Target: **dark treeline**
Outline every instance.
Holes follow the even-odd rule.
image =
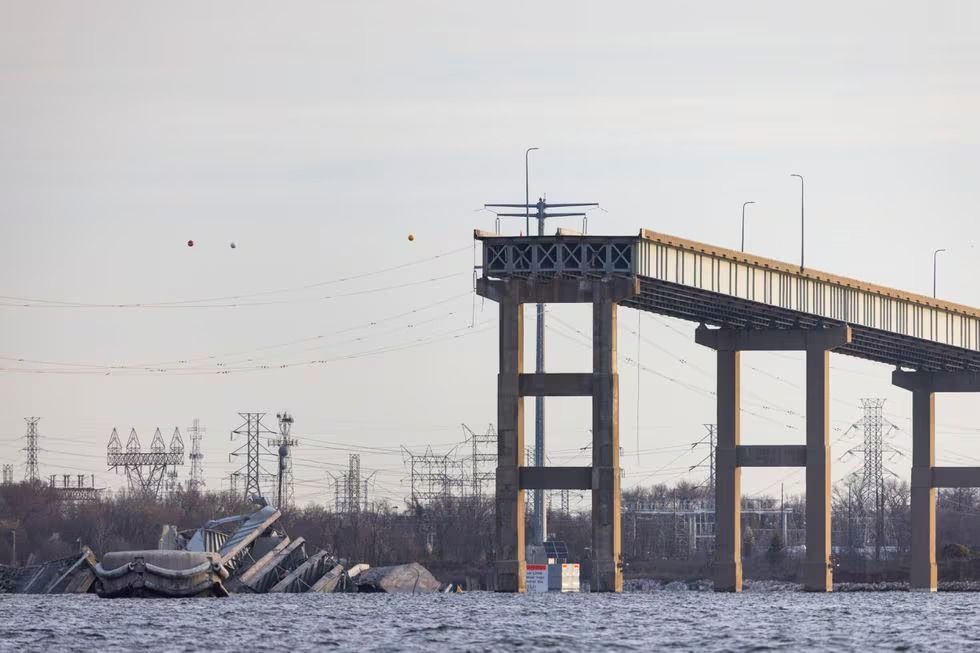
[[[180,493],[158,500],[120,493],[93,503],[63,502],[57,491],[45,486],[24,483],[0,486],[0,563],[10,563],[15,531],[19,564],[71,555],[84,543],[100,556],[107,551],[156,548],[163,524],[173,524],[182,529],[196,528],[213,518],[252,512],[254,506],[226,493]],[[410,506],[400,509],[382,503],[367,511],[342,515],[315,504],[286,510],[282,523],[291,537],[303,536],[312,549],[323,548],[344,559],[376,565],[418,561],[453,581],[488,577],[493,561],[494,508],[492,498],[469,497],[445,499],[426,506]],[[683,483],[670,487],[662,485],[624,492],[622,547],[628,575],[651,576],[703,572],[710,559],[710,538],[700,538],[691,546],[691,518],[682,511],[705,501],[704,488]],[[803,498],[796,496],[745,499],[743,518],[743,558],[789,567],[804,540]],[[966,489],[939,492],[937,545],[941,558],[973,558],[973,545],[980,543],[980,494]],[[834,543],[838,558],[871,558],[874,554],[877,525],[859,498],[859,488],[843,484],[835,489],[833,505]],[[908,485],[890,481],[886,486],[881,558],[900,562],[907,554],[909,543]],[[590,514],[585,511],[549,515],[549,532],[567,543],[572,558],[584,564],[583,574],[587,574],[591,537]],[[678,512],[634,517],[631,506],[677,506]],[[781,505],[787,514],[785,529],[777,512]]]

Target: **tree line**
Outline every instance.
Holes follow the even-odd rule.
[[[57,490],[40,484],[20,483],[0,486],[0,563],[10,564],[15,536],[17,562],[40,561],[72,555],[84,543],[100,556],[109,551],[156,548],[163,524],[172,524],[183,530],[200,527],[210,519],[253,511],[255,506],[230,493],[180,491],[159,499],[120,492],[89,502],[66,502]],[[290,537],[304,536],[311,548],[323,548],[344,559],[378,565],[417,561],[454,578],[488,576],[494,560],[494,507],[492,497],[449,497],[424,505],[376,503],[368,510],[341,514],[316,503],[284,510],[282,523]],[[622,551],[628,574],[656,576],[664,570],[687,573],[710,562],[711,537],[697,537],[691,546],[691,517],[684,511],[696,505],[711,507],[705,487],[682,482],[672,486],[660,485],[623,491]],[[908,483],[889,479],[883,493],[883,520],[879,520],[854,482],[839,483],[833,495],[833,542],[837,557],[846,558],[901,560],[908,555],[910,531]],[[804,540],[804,501],[802,496],[783,497],[763,496],[743,500],[743,558],[776,563],[792,557]],[[941,557],[973,557],[973,545],[980,542],[980,495],[973,489],[940,490],[937,511],[937,546]],[[549,531],[554,539],[566,541],[573,560],[587,563],[592,542],[589,510],[549,513]],[[668,509],[640,517],[630,509],[651,503]]]

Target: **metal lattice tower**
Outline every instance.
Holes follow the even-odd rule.
[[[79,503],[97,501],[103,489],[95,487],[95,475],[76,474],[73,480],[72,474],[62,474],[60,483],[57,475],[51,473],[49,483],[51,488],[56,492],[62,500]]]
[[[349,454],[348,470],[333,477],[335,488],[335,513],[350,513],[359,512],[362,508],[362,487],[364,491],[364,497],[366,502],[367,478],[361,483],[360,454]]]
[[[403,447],[403,459],[409,465],[411,485],[411,502],[416,505],[426,505],[437,499],[445,499],[461,493],[464,485],[463,461],[457,459],[453,456],[454,450],[442,455],[434,453],[428,446],[423,454],[416,454]]]
[[[474,497],[493,495],[497,458],[497,435],[492,424],[488,425],[486,433],[477,433],[465,424],[462,424],[465,438],[472,444],[471,465],[471,491]]]
[[[570,490],[566,489],[562,489],[560,492],[560,511],[563,516],[568,516],[570,513]]]
[[[26,445],[22,451],[26,451],[25,481],[32,483],[36,483],[40,482],[38,459],[39,443],[38,445],[39,436],[37,427],[40,417],[29,417],[24,419],[27,422]]]
[[[277,438],[271,438],[266,441],[268,445],[276,448],[278,459],[277,486],[277,505],[281,508],[292,505],[294,496],[293,464],[291,449],[299,444],[298,440],[291,437],[291,428],[294,421],[293,416],[284,411],[276,415],[278,421],[279,433]]]
[[[13,480],[14,472],[12,464],[4,464],[2,467],[2,480],[0,480],[0,484],[7,485],[13,484]]]
[[[200,424],[200,420],[195,418],[192,425],[189,430],[192,448],[189,456],[191,463],[191,468],[188,483],[188,490],[194,492],[202,492],[206,484],[203,469],[203,460],[204,456],[201,450],[201,444],[205,430]]]
[[[275,456],[262,443],[262,436],[277,433],[264,426],[261,422],[266,413],[239,413],[240,417],[244,419],[244,423],[232,432],[232,439],[237,435],[242,435],[246,436],[246,442],[229,455],[234,457],[246,455],[246,464],[232,475],[244,479],[244,487],[235,484],[244,491],[244,497],[247,501],[254,497],[265,499],[268,493],[263,490],[263,486],[275,481],[277,475],[268,473],[261,463],[261,456],[271,457]]]
[[[158,498],[164,486],[164,481],[171,476],[170,472],[176,472],[173,468],[184,464],[184,445],[177,427],[171,439],[169,451],[159,428],[156,429],[150,448],[150,452],[143,452],[136,430],[132,429],[124,452],[116,429],[114,427],[107,446],[107,466],[118,471],[121,467],[126,475],[129,490],[146,496]]]
[[[850,429],[861,429],[863,433],[863,446],[854,448],[845,453],[844,457],[858,453],[863,453],[863,467],[859,489],[859,493],[864,529],[864,545],[873,545],[875,550],[875,560],[880,560],[882,549],[885,545],[885,491],[884,480],[885,474],[890,472],[884,465],[885,455],[901,455],[898,451],[888,445],[884,440],[895,427],[883,417],[884,398],[865,398],[861,401],[863,412],[863,418],[852,425]]]
[[[361,481],[360,476],[360,458],[359,454],[350,454],[348,471],[346,475],[346,500],[348,512],[357,512],[360,508]]]

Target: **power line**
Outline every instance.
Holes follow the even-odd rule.
[[[25,307],[74,308],[164,308],[187,307],[236,307],[244,305],[267,305],[281,302],[260,302],[245,304],[204,305],[205,303],[244,299],[307,290],[382,274],[403,269],[469,250],[470,244],[444,253],[410,262],[357,274],[299,286],[242,294],[192,299],[135,303],[115,302],[76,302],[4,295],[0,295],[0,300],[20,303],[0,304],[4,306]]]

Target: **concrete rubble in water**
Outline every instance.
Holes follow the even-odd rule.
[[[108,553],[101,564],[95,565],[95,592],[104,597],[146,596],[169,597],[207,596],[226,596],[231,593],[400,592],[416,593],[441,591],[442,586],[425,568],[416,564],[370,569],[365,563],[352,566],[322,550],[309,553],[304,538],[290,539],[280,524],[281,513],[270,505],[251,514],[212,520],[199,529],[181,532],[172,526],[164,526],[159,550]]]
[[[371,569],[366,563],[350,565],[322,550],[309,554],[303,537],[291,539],[279,523],[281,513],[267,505],[253,513],[209,521],[200,528],[182,532],[173,526],[164,526],[157,550],[107,552],[100,563],[87,546],[76,556],[23,567],[0,566],[0,593],[95,593],[103,597],[173,597],[226,596],[233,593],[377,592],[412,593],[438,592],[444,589],[428,570],[416,563]]]
[[[40,594],[86,593],[92,590],[96,578],[95,569],[97,561],[93,552],[87,547],[82,547],[82,551],[76,555],[42,563],[19,567],[0,565],[0,593]]]

